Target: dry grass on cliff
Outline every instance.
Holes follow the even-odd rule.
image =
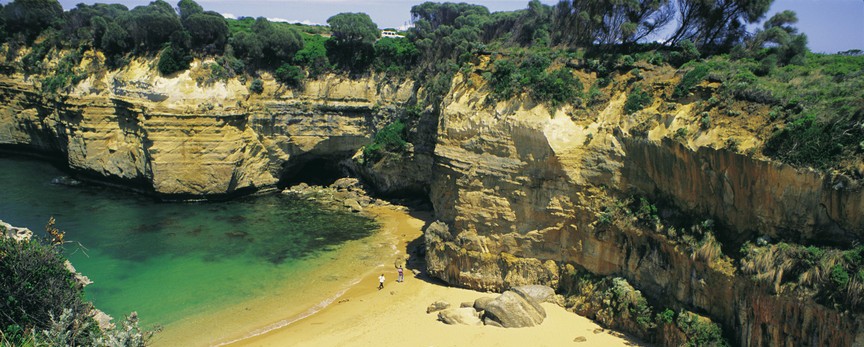
[[[745,244],[742,250],[745,255],[741,260],[741,269],[743,273],[751,275],[754,280],[762,283],[775,292],[794,292],[815,296],[819,302],[833,305],[839,309],[847,309],[858,312],[864,309],[864,268],[862,268],[864,249],[860,246],[847,251],[810,246],[793,245],[781,242],[777,244],[760,246]]]

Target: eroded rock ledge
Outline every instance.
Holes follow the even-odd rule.
[[[123,69],[91,75],[67,94],[49,97],[41,95],[36,78],[20,75],[0,76],[0,145],[59,156],[78,176],[113,183],[170,198],[201,197],[236,194],[275,186],[283,177],[308,161],[318,158],[337,161],[349,158],[361,147],[369,142],[375,130],[393,119],[414,92],[414,82],[373,77],[353,80],[332,75],[307,82],[304,90],[290,90],[280,86],[268,75],[263,76],[265,92],[259,95],[252,93],[237,79],[211,85],[199,85],[190,75],[205,62],[196,62],[190,70],[172,78],[161,77],[143,60],[133,62]],[[99,58],[99,53],[88,52],[82,64]]]

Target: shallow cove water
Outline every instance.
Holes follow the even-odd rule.
[[[281,305],[298,306],[296,314],[333,295],[320,288],[306,295],[298,292],[309,291],[310,275],[334,269],[356,272],[355,266],[377,253],[368,250],[381,245],[353,246],[353,257],[348,257],[351,267],[332,262],[347,260],[341,253],[346,246],[362,242],[378,228],[374,221],[353,214],[328,211],[316,204],[277,194],[217,203],[161,203],[142,195],[89,184],[74,187],[51,184],[51,180],[64,174],[46,162],[0,154],[0,218],[13,225],[26,226],[41,236],[48,218],[54,216],[60,229],[66,231],[66,239],[74,242],[67,245],[66,254],[78,270],[95,282],[86,288],[86,295],[99,308],[117,318],[136,310],[144,326],[182,324],[193,326],[190,322],[258,297],[273,295],[273,290],[290,290],[298,302],[280,300]],[[352,274],[333,271],[326,279],[338,284],[327,287],[331,292],[352,283]],[[208,336],[209,344],[229,336]],[[369,265],[376,265],[381,259],[367,259]],[[245,327],[235,331],[244,335]],[[221,331],[232,330],[222,326]]]

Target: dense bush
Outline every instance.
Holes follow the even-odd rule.
[[[38,331],[50,329],[52,318],[60,316],[65,308],[71,310],[81,323],[90,323],[90,319],[87,315],[91,309],[90,304],[83,300],[83,291],[76,282],[73,274],[64,267],[65,260],[53,246],[34,241],[20,242],[0,236],[0,290],[0,328],[17,327],[24,331]],[[81,331],[68,342],[83,345],[98,333],[98,329]]]
[[[653,98],[649,91],[643,90],[643,87],[639,85],[635,85],[631,91],[628,95],[624,105],[624,112],[627,114],[631,114],[637,111],[642,110],[646,106],[651,104]]]
[[[160,53],[157,67],[160,73],[165,76],[188,69],[192,60],[192,57],[186,54],[181,50],[173,46],[168,46]]]
[[[363,152],[364,160],[368,162],[374,162],[380,159],[385,152],[398,153],[404,151],[407,145],[406,138],[406,129],[405,124],[398,120],[385,126],[375,134],[372,142],[363,148]]]
[[[5,6],[0,14],[3,18],[5,29],[9,34],[21,33],[31,42],[45,29],[59,24],[63,17],[63,10],[61,4],[56,0],[15,0]]]
[[[684,97],[698,84],[707,77],[710,70],[709,66],[702,64],[697,64],[693,69],[689,70],[682,78],[676,87],[673,93],[673,97],[679,98]]]
[[[348,71],[357,72],[365,71],[373,62],[375,51],[373,45],[378,37],[379,33],[376,25],[366,13],[341,13],[331,17],[327,21],[331,28],[334,35],[325,43],[330,61],[339,67]]]
[[[263,82],[261,79],[255,78],[257,79],[253,79],[249,87],[249,91],[253,93],[260,94],[264,91]]]
[[[493,62],[491,73],[484,75],[489,83],[494,100],[507,100],[521,94],[526,93],[537,101],[550,103],[553,107],[568,102],[579,104],[582,102],[576,98],[582,96],[583,85],[580,80],[573,75],[569,68],[561,67],[550,72],[546,71],[551,63],[550,59],[542,55],[536,54],[530,54],[522,59],[518,66],[510,59],[498,59]]]
[[[305,76],[302,70],[298,67],[288,64],[284,64],[275,71],[274,76],[277,82],[289,87],[294,88],[301,87]]]
[[[306,68],[310,78],[314,78],[333,69],[327,56],[327,50],[325,44],[328,38],[318,35],[313,35],[303,34],[304,45],[303,48],[296,52],[294,58],[295,63]]]
[[[409,70],[414,67],[419,57],[419,52],[414,44],[405,38],[394,38],[386,37],[377,41],[374,46],[375,54],[375,68],[381,71],[393,71],[400,72]]]
[[[723,338],[722,329],[715,323],[691,313],[683,313],[678,316],[676,324],[684,333],[688,340],[686,346],[700,347],[701,346],[711,346],[715,347],[726,346],[730,344]]]
[[[137,316],[134,312],[120,323],[120,327],[101,330],[92,316],[93,310],[92,304],[84,300],[83,286],[76,281],[75,275],[66,268],[64,258],[61,253],[64,233],[53,227],[53,217],[45,229],[51,237],[51,244],[34,240],[18,241],[0,236],[0,346],[101,346],[112,347],[125,346],[134,347],[145,346],[154,333],[139,328]],[[0,235],[5,234],[5,230],[0,230]]]

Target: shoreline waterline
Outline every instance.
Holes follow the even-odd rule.
[[[166,326],[152,341],[154,346],[214,346],[237,345],[285,328],[319,313],[338,303],[346,294],[367,286],[373,288],[373,283],[363,283],[374,273],[393,271],[391,278],[395,278],[395,269],[392,264],[404,250],[397,247],[400,242],[409,242],[420,236],[418,225],[415,235],[397,235],[398,231],[391,220],[396,216],[412,217],[397,207],[367,207],[368,215],[376,220],[380,226],[379,231],[363,239],[348,241],[329,254],[308,261],[315,264],[303,266],[304,272],[292,274],[289,278],[305,278],[304,283],[288,282],[278,287],[266,290],[259,296],[242,300],[214,312],[203,312]],[[425,221],[415,220],[422,225]]]

